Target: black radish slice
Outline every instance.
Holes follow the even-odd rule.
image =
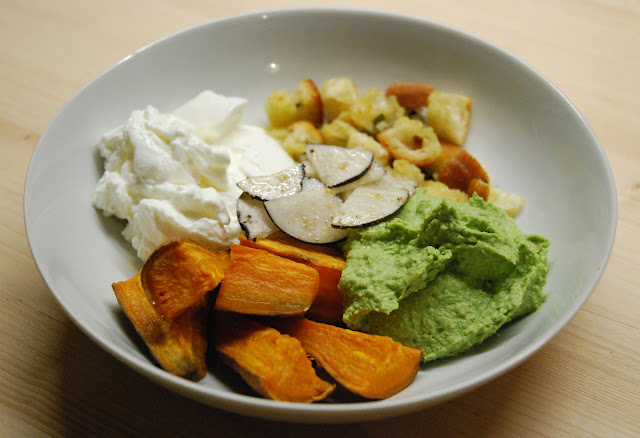
[[[331,145],[307,144],[305,151],[307,157],[321,181],[329,188],[337,187],[351,182],[363,176],[369,169],[373,161],[373,153],[360,149],[350,149],[338,146]]]
[[[302,185],[302,181],[305,175],[305,166],[302,164],[297,164],[274,174],[248,177],[237,183],[238,187],[253,197],[264,201],[282,196],[291,195],[301,190]]]
[[[332,226],[341,229],[356,228],[375,224],[388,218],[398,211],[405,203],[409,197],[409,193],[405,188],[399,187],[385,187],[378,185],[364,185],[356,188],[343,203],[338,212],[333,218]]]
[[[243,193],[239,198],[237,202],[237,214],[241,229],[245,232],[247,238],[253,240],[260,238],[266,237],[277,231],[278,227],[274,224],[265,209],[264,202],[256,198],[251,197],[248,193]]]
[[[349,183],[331,189],[332,192],[336,194],[340,194],[343,198],[351,192],[357,187],[375,183],[387,175],[387,172],[383,166],[374,160],[372,164],[367,172],[359,178]]]
[[[348,230],[339,229],[332,226],[333,217],[341,207],[342,201],[339,197],[329,192],[323,183],[313,178],[305,178],[302,185],[302,190],[292,195],[281,197],[264,202],[265,209],[273,222],[280,230],[294,238],[307,243],[322,244],[337,242],[347,236]]]

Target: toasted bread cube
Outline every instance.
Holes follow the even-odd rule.
[[[396,120],[405,115],[405,110],[398,102],[395,96],[391,96],[387,97],[380,89],[375,88],[371,88],[361,95],[356,102],[352,104],[349,110],[349,114],[352,124],[360,130],[365,131],[371,134],[376,134],[393,125]]]
[[[384,166],[388,165],[390,162],[390,154],[375,138],[367,134],[355,130],[351,134],[347,142],[346,147],[351,149],[360,148],[372,152],[376,161],[380,164]]]
[[[329,123],[324,124],[320,129],[321,134],[323,135],[327,144],[345,147],[349,139],[352,134],[359,131],[349,123],[345,121],[341,117],[335,119]]]
[[[481,197],[486,201],[488,201],[490,194],[490,184],[478,178],[473,178],[470,182],[467,188],[467,196],[472,197],[474,193]]]
[[[419,184],[423,183],[425,179],[425,175],[421,169],[412,163],[404,159],[395,159],[392,164],[392,174],[397,175],[401,175],[415,181]]]
[[[449,188],[446,184],[435,180],[427,180],[418,186],[425,188],[425,189],[429,195],[443,197],[454,200],[460,202],[467,202],[469,198],[467,194],[461,190]]]
[[[282,147],[295,161],[300,161],[302,153],[304,154],[307,143],[320,144],[324,142],[324,138],[320,131],[309,121],[305,120],[300,120],[291,124],[287,129],[287,134],[282,141]]]
[[[438,91],[437,90],[430,93],[428,100],[428,115],[429,125],[432,126],[439,138],[452,142],[460,146],[464,144],[468,133],[471,113],[471,99],[466,96],[458,94]]]
[[[444,140],[440,140],[442,151],[441,155],[438,158],[434,163],[424,168],[425,171],[435,179],[438,180],[438,174],[440,170],[447,162],[458,154],[462,149],[460,146],[454,144]]]
[[[486,171],[474,156],[473,156],[466,150],[462,148],[457,154],[447,161],[439,170],[437,179],[452,188],[456,188],[466,192],[472,180],[476,178],[489,184],[489,177]]]
[[[429,96],[434,89],[433,84],[421,83],[394,83],[388,87],[385,93],[388,97],[392,95],[396,97],[399,104],[405,108],[409,112],[417,110],[420,108],[427,106]]]
[[[494,185],[490,185],[490,189],[488,201],[504,210],[510,217],[516,217],[525,206],[525,198],[519,195],[507,192],[500,188]]]
[[[272,126],[277,127],[285,127],[298,120],[307,120],[318,127],[323,121],[323,108],[321,95],[312,79],[306,78],[298,82],[293,92],[291,91],[282,89],[276,90],[270,94],[265,105],[265,110]]]
[[[383,165],[388,165],[390,161],[390,156],[387,150],[373,137],[365,133],[359,131],[344,119],[345,111],[342,115],[330,122],[323,125],[319,130],[324,137],[325,143],[338,146],[346,147],[351,149],[360,147],[365,150],[372,152],[376,161]]]
[[[397,159],[404,159],[419,167],[427,166],[435,162],[442,153],[442,148],[438,139],[433,129],[419,121],[403,116],[396,121],[392,127],[378,134],[377,139],[389,152],[391,156]]]
[[[356,85],[350,78],[345,77],[327,79],[323,82],[320,94],[322,98],[324,114],[328,121],[332,121],[342,113],[348,110],[358,97],[358,93]]]
[[[281,142],[286,138],[289,133],[289,131],[287,127],[276,127],[269,125],[265,127],[265,131],[272,137],[277,140]]]
[[[265,106],[265,110],[272,126],[277,128],[281,127],[285,127],[298,120],[297,101],[295,94],[288,90],[280,89],[272,92],[268,98]]]

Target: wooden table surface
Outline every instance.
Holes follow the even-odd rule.
[[[0,0],[0,42],[0,257],[0,437],[70,436],[254,436],[270,437],[385,436],[616,436],[640,436],[640,232],[640,2],[636,0],[435,1],[431,0],[369,0],[337,2],[317,0],[296,3],[288,0],[237,0],[230,2],[183,0]],[[592,296],[565,329],[522,365],[486,385],[431,409],[383,421],[337,425],[286,424],[249,418],[212,409],[176,395],[148,381],[100,349],[71,322],[41,279],[29,249],[23,223],[23,191],[28,162],[43,130],[63,104],[90,79],[132,51],[167,34],[210,19],[258,9],[298,6],[351,6],[377,8],[429,18],[461,28],[505,48],[535,67],[565,92],[590,123],[605,148],[615,176],[619,203],[619,218],[615,245],[608,266]]]

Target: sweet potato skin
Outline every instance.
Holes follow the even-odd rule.
[[[258,394],[274,400],[309,403],[323,399],[335,389],[335,385],[319,378],[299,341],[294,338],[280,333],[276,330],[258,323],[244,316],[232,313],[215,311],[213,316],[212,339],[217,351],[225,360]]]
[[[235,244],[231,246],[231,263],[224,279],[221,284],[215,303],[215,310],[228,311],[256,315],[303,315],[310,307],[317,295],[319,283],[319,276],[317,271],[308,266],[268,252],[263,250]]]
[[[158,311],[149,296],[143,288],[141,280],[141,270],[136,275],[130,279],[112,284],[112,288],[121,307],[148,348],[152,355],[163,369],[175,375],[195,381],[201,380],[207,374],[205,359],[208,345],[207,328],[207,322],[210,306],[207,296],[199,298],[192,306],[171,322],[166,320]]]
[[[339,383],[353,393],[372,399],[382,399],[387,398],[406,388],[414,379],[419,370],[422,350],[400,344],[387,337],[368,334],[312,321],[302,318],[288,318],[272,322],[275,328],[298,339],[307,353]]]

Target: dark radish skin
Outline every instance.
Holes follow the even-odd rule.
[[[279,229],[276,226],[271,220],[264,207],[264,202],[258,199],[251,197],[248,193],[243,193],[237,201],[237,213],[240,226],[245,233],[247,238],[252,240],[259,238],[266,237]]]

